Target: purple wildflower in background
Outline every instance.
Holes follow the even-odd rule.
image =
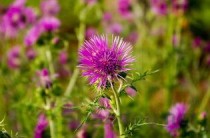
[[[51,32],[55,31],[59,28],[60,24],[60,22],[57,18],[53,17],[44,17],[42,18],[29,30],[24,39],[24,42],[27,47],[28,45],[28,47],[33,45],[36,44],[36,43],[40,37],[44,32]]]
[[[187,111],[187,109],[186,105],[181,103],[178,103],[170,109],[170,115],[168,116],[166,128],[167,130],[171,135],[172,136],[176,136],[178,135],[178,131],[180,127],[181,123],[184,119],[185,115]]]
[[[110,25],[109,28],[108,32],[113,34],[118,35],[122,32],[123,29],[121,24],[117,23],[114,23]]]
[[[178,11],[186,11],[188,6],[188,0],[172,0],[172,7],[173,11],[177,12]]]
[[[132,18],[131,5],[131,0],[118,0],[118,10],[121,16],[125,18],[126,19],[131,19]]]
[[[24,39],[24,42],[27,47],[29,47],[35,44],[41,35],[43,31],[43,29],[38,25],[34,25],[27,33]]]
[[[115,132],[114,131],[114,126],[112,122],[110,121],[112,120],[106,120],[104,123],[104,138],[116,138],[117,137]]]
[[[135,88],[131,87],[127,87],[126,86],[125,91],[129,96],[134,97],[135,97],[137,92]]]
[[[19,30],[24,28],[27,26],[25,25],[31,24],[36,20],[36,16],[33,10],[33,9],[24,6],[24,1],[16,1],[14,4],[10,5],[10,6],[7,10],[3,16],[1,20],[0,27],[0,31],[5,37],[12,38],[16,36]]]
[[[194,48],[199,47],[200,47],[202,43],[202,39],[199,37],[195,37],[192,43],[193,43],[193,47],[196,47]]]
[[[83,1],[89,5],[93,5],[98,1],[96,0],[85,0]]]
[[[97,34],[97,30],[96,29],[92,27],[88,27],[86,30],[85,36],[87,40],[88,39],[93,36]]]
[[[108,12],[105,12],[103,15],[103,21],[108,23],[111,22],[112,18],[112,14]]]
[[[52,86],[52,82],[49,72],[45,67],[44,69],[43,69],[40,71],[38,73],[40,80],[41,85],[46,88],[50,88]]]
[[[55,15],[59,12],[60,8],[57,0],[42,0],[41,4],[40,8],[41,6],[41,10],[43,14],[48,16],[49,15]]]
[[[110,102],[109,104],[110,100],[107,98],[100,98],[99,100],[99,104],[104,107],[108,109],[112,108],[111,107]]]
[[[124,42],[120,37],[114,37],[113,36],[112,41],[109,45],[108,38],[105,36],[93,36],[89,41],[85,41],[84,45],[82,47],[79,51],[79,66],[82,70],[83,71],[82,75],[88,77],[90,84],[94,84],[94,83],[98,84],[99,87],[105,87],[107,83],[109,80],[111,81],[118,77],[119,73],[128,71],[130,69],[126,67],[135,60],[131,57],[131,52],[132,48],[129,43]]]
[[[50,32],[54,31],[58,29],[60,25],[60,21],[55,17],[45,16],[47,17],[43,17],[39,22],[39,26],[44,29],[45,32]]]
[[[47,129],[48,125],[48,121],[45,115],[44,114],[40,114],[42,115],[39,115],[38,121],[36,126],[34,134],[34,138],[44,138],[42,136],[45,130]]]
[[[19,67],[21,62],[20,59],[20,47],[18,46],[16,46],[12,48],[8,51],[7,56],[7,62],[8,66],[12,69],[18,68]]]
[[[29,60],[33,60],[36,56],[36,52],[33,48],[29,47],[31,48],[27,48],[26,51],[26,55]]]
[[[152,12],[157,15],[166,15],[168,11],[168,9],[167,4],[165,0],[150,0],[150,4]]]

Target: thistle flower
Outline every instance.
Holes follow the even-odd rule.
[[[45,67],[44,69],[43,69],[40,71],[38,73],[40,80],[41,85],[46,88],[50,88],[52,86],[52,82],[49,72]]]
[[[18,46],[16,46],[12,48],[8,51],[7,56],[7,63],[10,68],[15,69],[13,68],[18,68],[20,65],[20,47]]]
[[[91,27],[87,28],[87,29],[85,33],[86,40],[87,39],[88,39],[93,36],[97,34],[97,30],[95,28]]]
[[[134,97],[135,97],[137,92],[135,88],[133,87],[127,87],[126,86],[125,91],[129,96]]]
[[[118,35],[122,32],[122,28],[123,29],[121,24],[117,23],[114,23],[109,26],[109,30],[108,31],[113,34]]]
[[[41,3],[40,8],[41,6],[41,10],[44,15],[55,15],[59,12],[60,8],[58,3],[57,0],[43,0]]]
[[[41,29],[39,25],[34,25],[27,33],[24,39],[24,42],[27,47],[29,47],[35,44],[36,43],[43,32],[43,31],[42,27]]]
[[[16,1],[14,4],[10,5],[10,6],[6,12],[3,16],[1,20],[0,27],[0,32],[6,37],[12,38],[16,36],[19,30],[25,28],[27,24],[31,24],[32,23],[36,20],[36,16],[33,10],[33,9],[24,6],[24,1]]]
[[[171,135],[172,136],[176,136],[178,135],[178,131],[180,127],[182,122],[184,119],[184,117],[187,111],[187,109],[186,105],[185,105],[181,103],[178,103],[170,109],[170,115],[168,116],[166,128],[167,130]]]
[[[118,10],[121,16],[125,18],[126,19],[131,19],[132,18],[131,5],[131,0],[118,0]]]
[[[172,0],[172,8],[175,12],[180,11],[186,11],[186,10],[188,6],[188,0]]]
[[[114,131],[113,123],[109,120],[107,120],[106,122],[105,120],[104,127],[104,138],[116,138],[117,137]]]
[[[92,84],[96,83],[100,87],[105,87],[108,81],[112,81],[119,76],[119,73],[128,71],[130,69],[126,67],[135,60],[130,56],[132,48],[129,43],[124,42],[120,37],[113,37],[111,44],[109,44],[108,39],[106,36],[95,36],[90,39],[90,40],[86,41],[82,47],[79,51],[79,66],[82,70],[83,72],[83,76],[87,76],[91,85]]]
[[[60,25],[60,21],[55,17],[51,17],[49,16],[47,17],[48,16],[44,17],[39,21],[40,28],[41,26],[43,28],[45,32],[50,32],[54,31],[58,29]]]
[[[157,15],[166,15],[168,11],[168,9],[167,4],[165,0],[150,0],[150,4],[152,12]]]
[[[41,114],[38,119],[38,120],[34,133],[34,138],[42,138],[42,136],[45,130],[47,129],[48,125],[48,121],[45,115],[43,114]]]

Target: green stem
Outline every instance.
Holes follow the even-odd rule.
[[[206,106],[208,103],[210,96],[210,90],[209,88],[205,95],[200,106],[199,111],[200,112],[204,111]]]
[[[79,71],[78,67],[75,67],[73,74],[74,75],[72,75],[66,90],[64,94],[65,97],[69,96],[71,93],[78,77],[79,75]],[[84,41],[85,24],[83,23],[81,23],[78,29],[78,32],[77,37],[79,42],[78,43],[78,47],[80,47]]]
[[[66,97],[70,95],[73,89],[75,83],[78,77],[79,73],[79,69],[76,67],[70,80],[64,95]]]
[[[125,137],[124,134],[124,130],[123,125],[121,119],[121,115],[120,104],[120,100],[117,92],[113,86],[112,82],[110,82],[111,86],[114,96],[115,103],[116,105],[116,110],[114,111],[117,119],[118,125],[120,136],[120,138],[124,138]]]

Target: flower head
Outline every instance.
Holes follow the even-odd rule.
[[[150,0],[150,3],[151,9],[154,14],[161,15],[166,15],[168,11],[168,7],[166,1],[164,0]]]
[[[0,32],[6,37],[12,38],[16,36],[19,30],[24,28],[27,25],[32,23],[36,20],[36,16],[32,8],[26,7],[24,6],[25,2],[26,1],[19,1],[21,0],[17,1],[11,5],[10,6],[2,17],[0,24]]]
[[[19,67],[21,62],[20,59],[20,47],[18,46],[16,46],[12,48],[8,51],[7,56],[7,63],[10,68],[15,69],[13,68],[18,68]]]
[[[48,121],[45,115],[43,114],[41,114],[38,119],[38,120],[35,130],[34,134],[34,138],[42,138],[42,136],[45,130],[47,129],[48,125]]]
[[[180,127],[181,123],[184,119],[184,117],[186,113],[187,109],[186,105],[185,105],[181,103],[178,103],[170,109],[170,115],[168,116],[166,130],[167,128],[167,130],[172,136],[176,136],[178,135],[178,131]]]
[[[50,88],[52,86],[52,82],[49,72],[45,67],[44,69],[43,69],[40,71],[38,73],[40,80],[41,85],[46,88]]]
[[[118,0],[118,10],[121,16],[125,18],[126,19],[131,19],[132,17],[131,4],[131,0]]]
[[[57,0],[43,0],[41,3],[41,11],[42,11],[44,15],[55,15],[59,12],[60,8],[58,3]]]
[[[106,86],[107,82],[111,81],[118,77],[119,73],[128,71],[130,69],[126,67],[135,60],[130,55],[132,48],[129,43],[124,42],[120,37],[113,37],[111,44],[109,44],[108,39],[106,36],[94,36],[89,40],[85,42],[83,46],[79,51],[79,66],[82,70],[83,72],[83,76],[87,76],[91,84],[97,83],[99,87],[102,86]]]
[[[60,21],[55,17],[45,16],[47,17],[43,17],[39,22],[40,27],[42,27],[45,32],[47,32],[50,31],[48,32],[54,31],[58,29],[60,25]]]

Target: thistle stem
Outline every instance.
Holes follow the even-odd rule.
[[[112,83],[110,82],[112,90],[114,95],[114,99],[116,106],[115,114],[117,119],[118,125],[119,130],[120,138],[124,138],[124,130],[123,125],[121,119],[121,115],[120,104],[120,100],[117,92],[115,88],[114,88]]]
[[[205,95],[200,106],[199,111],[200,112],[202,112],[205,108],[208,103],[210,96],[210,90],[209,88]]]

